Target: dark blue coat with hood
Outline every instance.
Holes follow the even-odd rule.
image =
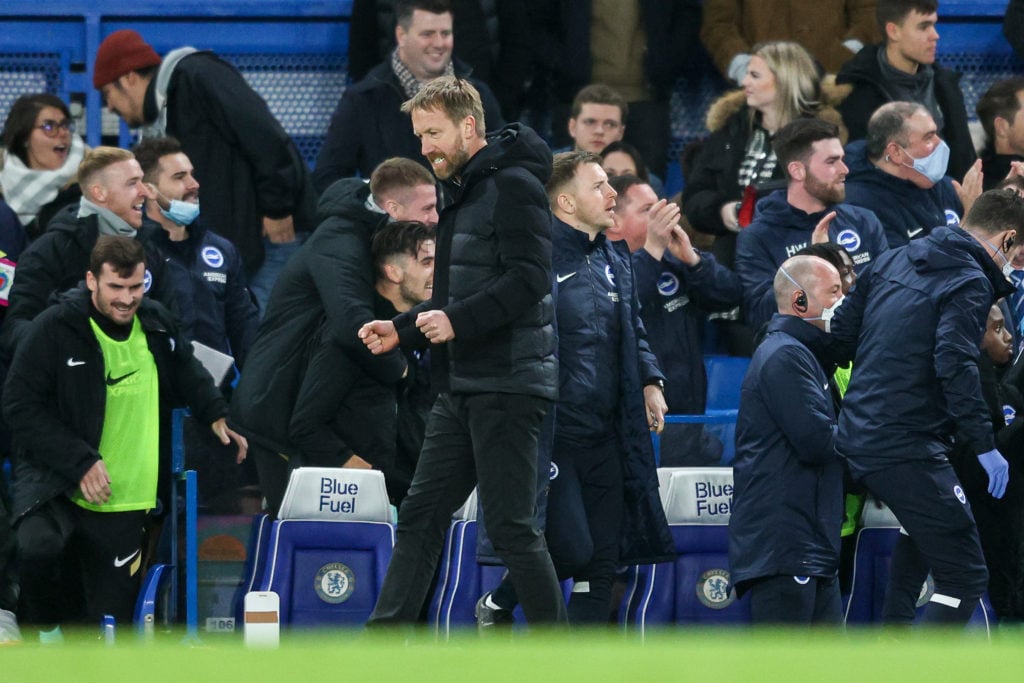
[[[888,249],[885,233],[880,222],[871,211],[845,203],[832,206],[820,212],[808,213],[791,205],[787,200],[786,190],[779,190],[758,201],[755,220],[738,234],[735,269],[744,286],[744,318],[753,329],[757,329],[771,318],[776,309],[773,288],[774,277],[779,266],[786,260],[811,243],[811,234],[819,221],[832,210],[838,214],[829,227],[829,240],[844,247],[850,254],[858,274],[875,258]]]
[[[879,169],[868,159],[865,141],[857,141],[846,146],[846,164],[850,168],[846,181],[846,203],[862,207],[873,211],[884,228],[889,245],[893,248],[907,244],[911,239],[927,235],[937,225],[959,225],[963,214],[963,206],[949,176],[945,177],[929,189],[919,188],[910,181],[898,178]]]
[[[831,328],[833,340],[856,349],[854,369],[840,416],[836,450],[847,459],[855,477],[913,460],[946,460],[955,433],[975,455],[994,449],[994,433],[982,393],[977,363],[991,305],[1014,290],[987,252],[975,239],[958,227],[938,227],[925,238],[884,254],[859,280],[835,315]]]
[[[587,235],[556,219],[553,228],[553,268],[560,282],[557,286],[556,311],[559,346],[559,396],[555,416],[555,434],[559,434],[561,422],[583,425],[592,422],[592,411],[587,409],[608,386],[617,387],[614,424],[602,426],[617,435],[621,445],[625,499],[620,560],[622,564],[663,562],[675,558],[673,544],[659,495],[653,447],[648,428],[643,393],[645,383],[665,379],[648,344],[643,323],[627,245],[623,242],[610,242],[601,233],[592,242]],[[618,378],[607,377],[608,367],[596,361],[601,357],[601,339],[607,335],[600,316],[595,314],[595,297],[605,297],[611,294],[618,294]]]
[[[742,592],[750,580],[776,575],[834,577],[838,569],[843,508],[843,468],[835,450],[836,417],[827,375],[818,356],[824,338],[812,325],[796,317],[777,314],[768,324],[767,336],[755,352],[742,385],[736,432],[736,459],[734,463],[734,489],[729,528],[729,550],[731,581]]]

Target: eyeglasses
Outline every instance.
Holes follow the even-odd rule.
[[[1010,234],[1004,240],[1002,247],[1003,253],[1008,254],[1012,249],[1015,243],[1015,235]]]
[[[76,129],[74,122],[69,119],[65,119],[61,121],[57,121],[46,119],[37,128],[43,131],[47,137],[57,137],[62,129],[66,130],[71,133],[74,133]]]

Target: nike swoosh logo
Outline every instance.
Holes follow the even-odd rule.
[[[124,566],[140,553],[140,549],[136,549],[134,552],[124,559],[120,559],[119,557],[115,556],[114,563],[115,568],[120,568]]]
[[[561,283],[575,275],[577,275],[575,271],[565,275],[557,275],[556,278],[557,283]]]
[[[69,357],[66,362],[67,367],[74,367],[84,365],[86,361],[78,361],[72,358],[74,357]]]
[[[907,230],[907,232],[908,238],[912,238],[914,237],[923,231],[923,228],[918,228],[915,230]]]
[[[137,370],[115,378],[113,376],[112,378],[108,370],[106,381],[107,386],[113,386],[123,381],[129,377],[137,373],[139,371]]]

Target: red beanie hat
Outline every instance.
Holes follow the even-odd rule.
[[[138,32],[130,29],[122,29],[111,34],[102,41],[97,51],[94,67],[93,81],[94,87],[98,90],[129,72],[161,64],[161,58],[148,43],[144,41]]]

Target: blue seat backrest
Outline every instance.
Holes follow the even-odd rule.
[[[846,625],[865,625],[882,623],[884,602],[890,571],[891,557],[900,533],[899,527],[865,527],[858,531],[855,551],[852,587],[845,614]],[[985,594],[972,615],[969,623],[971,627],[988,629],[995,618],[989,599]],[[930,575],[922,589],[917,605],[919,618],[935,588]]]
[[[741,385],[750,363],[750,359],[745,357],[707,355],[704,359],[708,379],[707,394],[707,411],[738,409]]]
[[[272,522],[267,514],[254,515],[247,548],[247,554],[244,572],[244,582],[239,588],[234,600],[236,625],[240,628],[244,619],[244,597],[247,592],[258,590],[262,583],[263,573],[267,564],[269,540]]]
[[[357,522],[280,520],[273,523],[269,552],[269,561],[260,590],[275,591],[281,598],[281,624],[297,626],[324,624],[362,625],[372,612],[390,560],[394,541],[394,528],[387,522]]]
[[[730,468],[671,468],[658,474],[660,483],[668,477],[668,486],[662,497],[677,556],[676,561],[638,567],[633,571],[620,617],[626,624],[644,632],[648,626],[675,624],[726,624],[749,623],[749,599],[737,600],[730,584],[728,557],[728,524],[732,495],[732,473]]]

